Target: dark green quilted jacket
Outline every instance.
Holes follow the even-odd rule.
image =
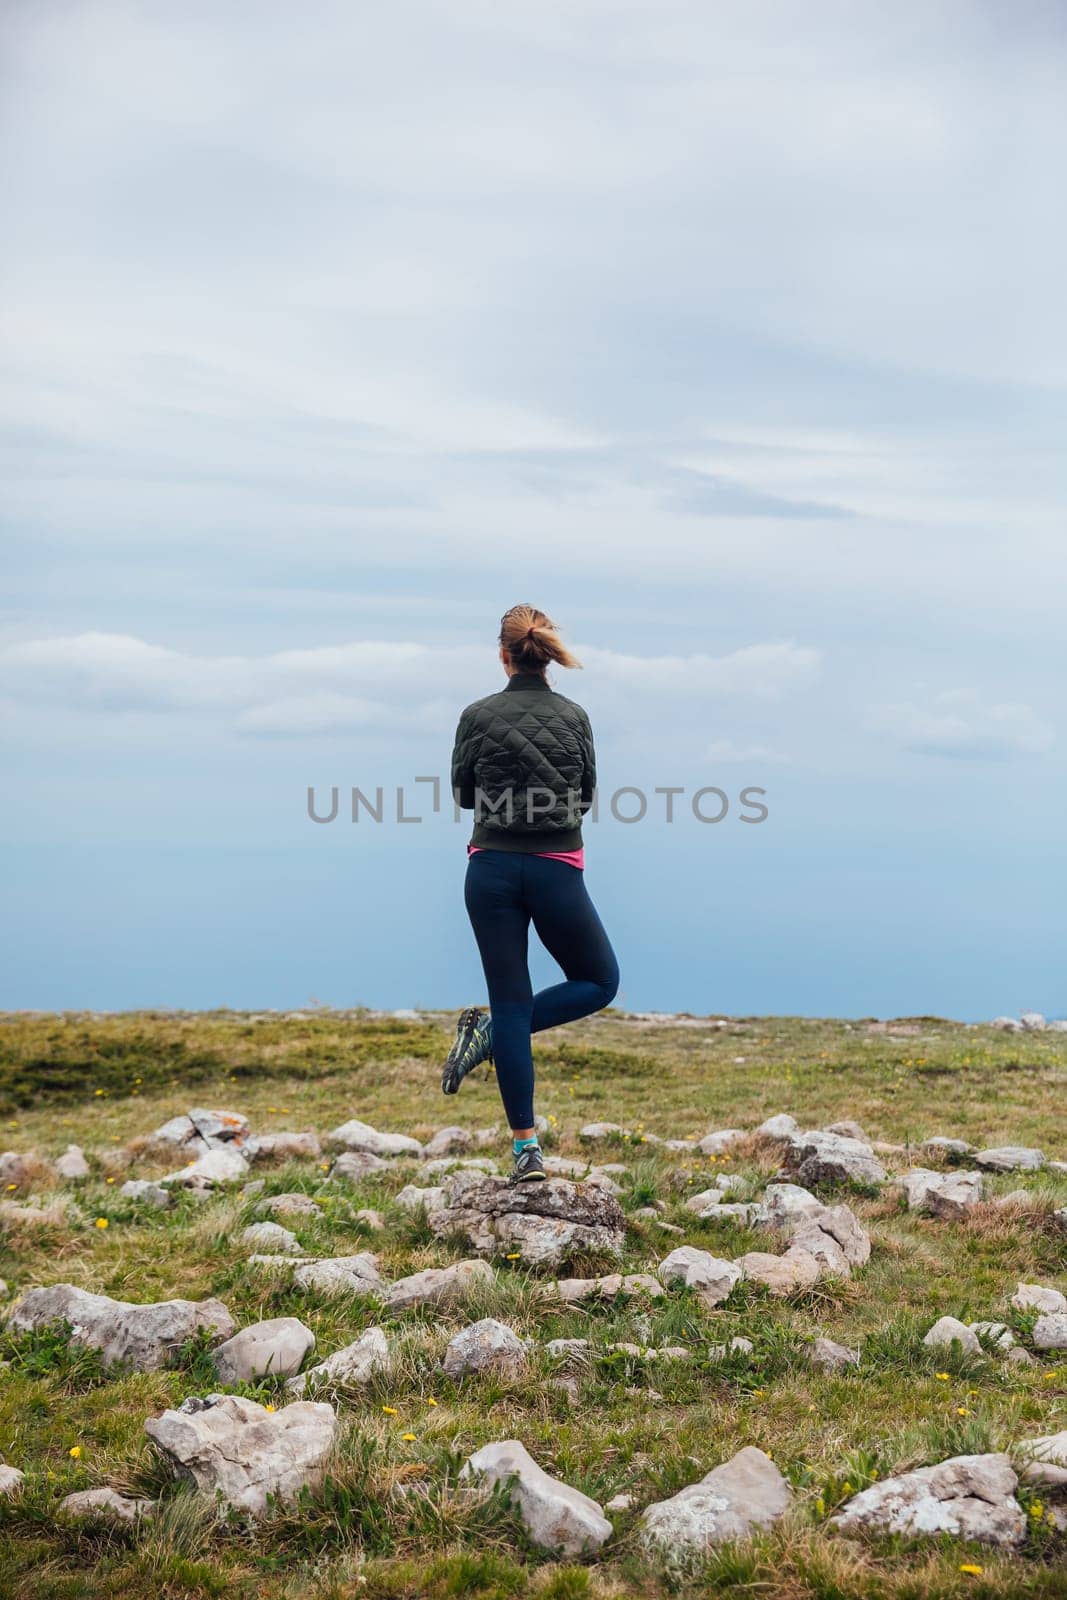
[[[581,819],[592,803],[596,777],[594,744],[589,720],[583,708],[553,690],[540,675],[515,673],[501,691],[474,702],[462,712],[457,729],[451,767],[452,788],[458,806],[475,811],[472,845],[524,853],[576,850],[582,846]]]

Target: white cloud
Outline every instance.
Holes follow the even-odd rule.
[[[920,754],[967,758],[1003,759],[1015,755],[1040,754],[1052,748],[1056,731],[1028,705],[1019,703],[987,703],[973,690],[960,689],[938,693],[927,706],[903,702],[876,708],[870,716],[871,726],[894,737],[903,748]]]
[[[105,714],[137,712],[218,716],[238,732],[252,735],[299,736],[348,729],[380,728],[400,732],[446,725],[464,704],[503,685],[490,650],[468,646],[436,646],[414,642],[367,640],[260,655],[195,656],[124,635],[86,633],[14,643],[0,650],[0,689],[14,706],[53,706]],[[786,642],[756,644],[719,657],[702,654],[644,657],[577,645],[587,670],[573,677],[558,672],[560,688],[605,713],[606,720],[624,726],[630,706],[655,707],[661,725],[682,717],[685,704],[705,700],[774,700],[811,682],[818,670],[818,651]]]

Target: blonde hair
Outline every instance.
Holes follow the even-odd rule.
[[[559,636],[556,626],[544,612],[527,604],[519,604],[509,609],[501,619],[499,643],[507,652],[516,671],[543,674],[550,662],[566,668],[581,668],[581,663],[565,646]]]

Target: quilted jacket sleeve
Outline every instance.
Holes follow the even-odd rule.
[[[587,716],[583,716],[582,742],[584,765],[581,789],[580,811],[583,815],[591,809],[596,783],[596,760],[593,733]]]
[[[478,740],[473,718],[468,707],[461,715],[457,728],[451,762],[451,785],[456,804],[462,809],[473,810],[475,806],[476,783],[474,768],[474,757]]]

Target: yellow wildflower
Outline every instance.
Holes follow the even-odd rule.
[[[435,1398],[429,1397],[427,1400],[427,1405],[431,1407],[436,1407],[438,1403]]]
[[[415,1434],[411,1432],[406,1432],[401,1435],[402,1441],[407,1442],[414,1442],[416,1438]]]
[[[69,1456],[73,1459],[79,1459],[82,1453],[81,1445],[73,1445],[68,1452]]]
[[[276,1408],[272,1403],[268,1402],[264,1404],[264,1410],[270,1413],[275,1412]]]
[[[1040,1501],[1034,1501],[1030,1507],[1030,1516],[1036,1519],[1040,1519],[1043,1513],[1044,1507]]]
[[[939,1372],[935,1374],[935,1378],[940,1381],[948,1381],[951,1375],[946,1372]]]
[[[17,1183],[7,1183],[6,1188],[8,1192],[14,1191],[17,1187]]]
[[[970,1414],[968,1407],[960,1406],[956,1408],[958,1416],[964,1417]]]
[[[962,1573],[973,1576],[981,1576],[984,1570],[982,1566],[974,1563],[965,1563],[960,1565],[959,1570]]]
[[[513,1261],[521,1259],[521,1252],[515,1252],[507,1254],[506,1260]]]
[[[106,1217],[99,1217],[96,1219],[95,1226],[101,1230],[106,1230],[110,1223]]]
[[[115,1180],[115,1176],[107,1176],[105,1180],[107,1184],[114,1184]]]
[[[388,1405],[383,1405],[382,1408],[383,1413],[394,1416],[398,1414],[397,1409]]]

